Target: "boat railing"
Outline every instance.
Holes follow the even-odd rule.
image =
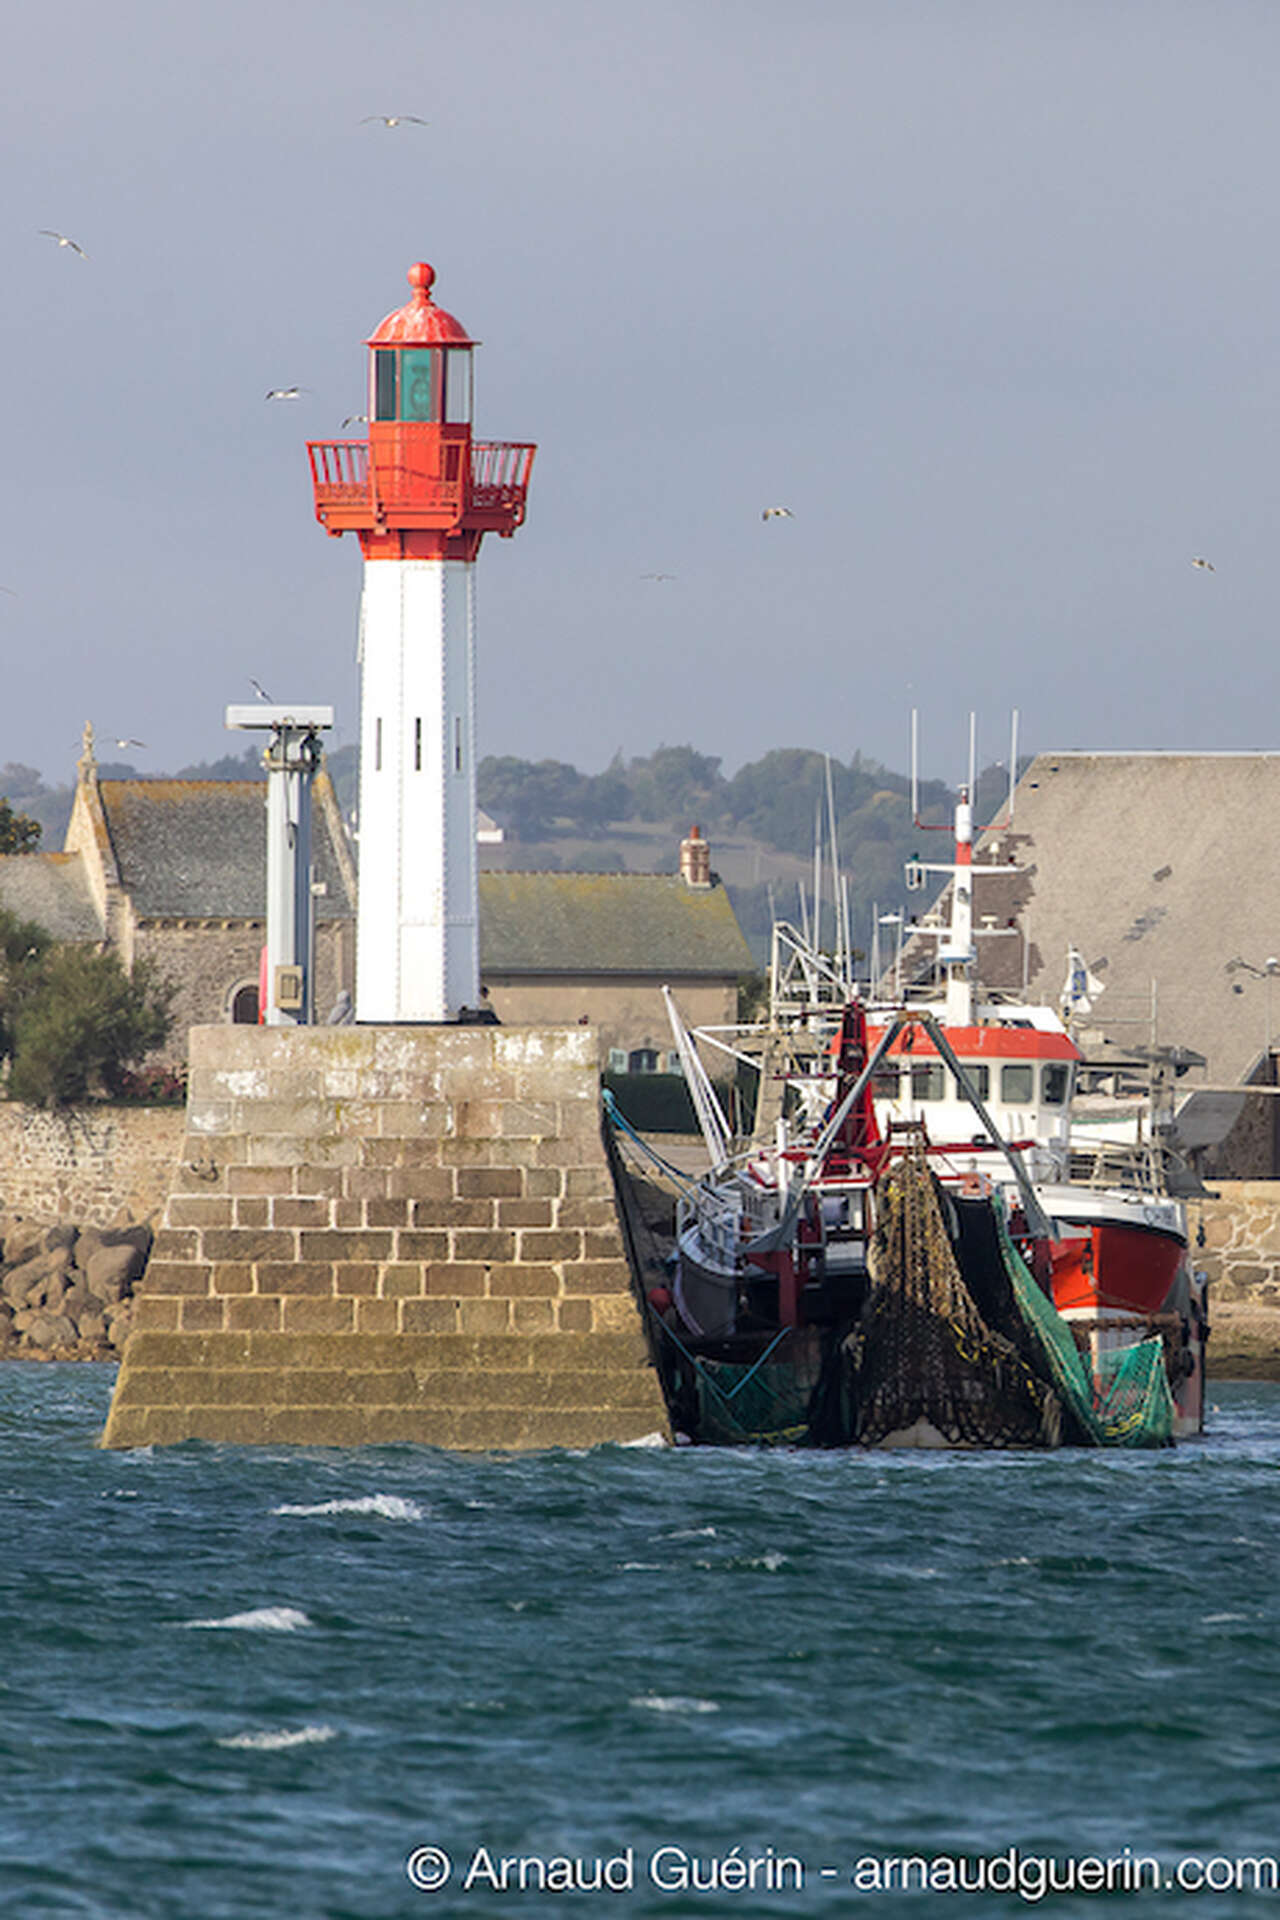
[[[1165,1192],[1165,1166],[1163,1149],[1149,1141],[1132,1144],[1108,1142],[1081,1143],[1072,1140],[1069,1158],[1069,1178],[1071,1183],[1097,1189],[1120,1189],[1158,1193]]]

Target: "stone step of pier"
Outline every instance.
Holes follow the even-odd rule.
[[[313,1336],[255,1332],[190,1335],[138,1332],[131,1341],[104,1441],[114,1447],[165,1444],[192,1437],[212,1442],[347,1445],[409,1443],[461,1450],[588,1446],[610,1441],[624,1443],[667,1432],[660,1388],[640,1334],[478,1335]]]

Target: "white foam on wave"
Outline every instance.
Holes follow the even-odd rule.
[[[652,1563],[629,1561],[631,1562],[619,1563],[619,1571],[661,1571],[660,1563]]]
[[[1240,1622],[1249,1620],[1250,1614],[1234,1612],[1219,1612],[1202,1617],[1201,1624],[1218,1624]]]
[[[243,1732],[216,1740],[218,1746],[230,1749],[261,1751],[274,1751],[326,1742],[335,1737],[335,1730],[326,1725],[307,1725],[298,1729],[285,1729]]]
[[[620,1443],[622,1447],[629,1449],[664,1449],[670,1444],[662,1433],[656,1431],[635,1439]]]
[[[412,1500],[388,1494],[375,1494],[350,1498],[338,1498],[314,1504],[284,1504],[271,1509],[274,1516],[314,1517],[346,1513],[376,1516],[393,1522],[416,1522],[427,1518],[425,1510]]]
[[[716,1702],[692,1696],[672,1696],[646,1695],[633,1698],[628,1702],[631,1706],[659,1713],[707,1714],[718,1712],[720,1708]]]
[[[268,1631],[290,1632],[313,1625],[309,1617],[303,1610],[287,1606],[267,1606],[219,1618],[204,1618],[179,1623],[186,1629]]]
[[[713,1525],[708,1525],[703,1527],[690,1529],[681,1529],[669,1533],[662,1537],[672,1540],[685,1540],[706,1537],[717,1537],[717,1528]]]
[[[745,1564],[749,1567],[757,1567],[769,1572],[776,1572],[785,1564],[789,1563],[789,1556],[782,1552],[770,1550],[757,1557],[748,1559]]]

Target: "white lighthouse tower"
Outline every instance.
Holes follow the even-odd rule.
[[[473,342],[457,320],[432,302],[433,267],[420,262],[409,269],[412,299],[385,318],[370,338],[368,440],[309,443],[317,517],[331,535],[356,530],[365,560],[361,621],[361,703],[356,1018],[363,1023],[446,1022],[468,1017],[480,1001],[477,893],[474,686],[474,563],[485,532],[509,537],[523,520],[534,445],[472,440]]]

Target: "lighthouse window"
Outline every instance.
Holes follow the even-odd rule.
[[[1055,1106],[1067,1104],[1070,1075],[1070,1068],[1065,1063],[1051,1063],[1045,1066],[1043,1073],[1043,1100],[1046,1105]]]
[[[433,353],[426,349],[403,350],[401,357],[400,382],[400,417],[406,421],[429,421],[433,416],[432,398],[433,390]]]
[[[1001,1099],[1007,1105],[1027,1105],[1033,1100],[1034,1068],[1029,1064],[1005,1064],[1001,1070]]]
[[[390,351],[376,351],[374,358],[374,417],[379,420],[393,420],[396,416],[396,371],[397,353]]]
[[[472,411],[472,358],[470,349],[454,349],[443,353],[445,387],[444,404],[441,416],[448,422],[469,423]]]

